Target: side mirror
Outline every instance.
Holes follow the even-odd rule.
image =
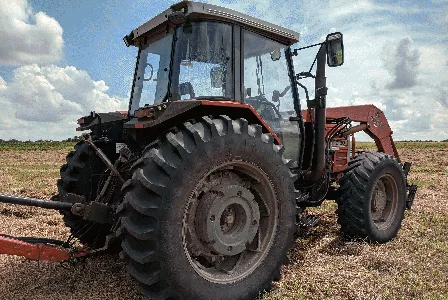
[[[328,35],[327,36],[326,41],[327,59],[327,63],[329,67],[336,67],[341,66],[344,62],[343,36],[341,32],[336,32]]]
[[[210,71],[211,87],[214,88],[222,88],[223,84],[223,71],[221,66],[216,66],[218,67],[213,67]]]

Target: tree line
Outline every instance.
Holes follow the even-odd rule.
[[[15,139],[3,140],[5,139],[0,139],[0,143],[48,143],[67,142],[77,142],[81,140],[81,137],[79,136],[75,136],[72,138],[68,138],[64,140],[59,141],[51,140],[45,140],[41,139],[34,141],[29,140],[25,141]]]

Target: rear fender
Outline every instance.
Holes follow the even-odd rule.
[[[125,130],[133,136],[135,140],[139,143],[147,144],[165,132],[191,119],[197,119],[206,116],[213,116],[226,115],[233,119],[242,118],[246,119],[251,124],[258,124],[262,126],[262,131],[273,135],[276,144],[282,144],[279,138],[253,107],[248,104],[242,104],[237,102],[225,101],[191,100],[184,100],[165,103],[142,108],[136,111],[134,117],[124,125]]]

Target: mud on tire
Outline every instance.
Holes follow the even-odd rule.
[[[295,191],[293,184],[295,177],[289,170],[289,161],[282,157],[283,147],[275,145],[272,135],[263,133],[260,125],[249,125],[245,119],[232,120],[224,116],[214,119],[205,117],[195,122],[189,122],[161,137],[144,151],[143,156],[133,167],[133,177],[123,185],[124,201],[118,209],[122,221],[118,233],[122,238],[122,257],[127,260],[129,274],[136,279],[141,292],[152,299],[250,299],[269,289],[271,282],[280,278],[280,267],[286,260],[286,254],[292,244],[296,217]],[[253,198],[242,206],[253,206],[251,212],[259,210],[259,220],[256,213],[247,213],[243,220],[250,218],[252,224],[259,226],[257,234],[251,243],[247,242],[245,250],[235,255],[221,255],[231,270],[227,276],[221,263],[219,271],[213,271],[217,266],[208,260],[214,253],[227,251],[213,242],[205,245],[204,236],[211,233],[194,225],[216,221],[229,232],[238,221],[238,214],[227,207],[220,217],[212,215],[213,209],[221,200],[215,202],[216,197],[224,197],[222,201],[245,201],[242,197]],[[268,178],[267,185],[272,187],[274,200],[261,199],[268,191],[262,191],[261,186]],[[258,245],[262,253],[258,258],[250,252]],[[248,177],[250,172],[259,176],[259,183]],[[238,263],[229,262],[234,257],[238,257]],[[228,251],[237,251],[233,247],[228,247]],[[253,267],[248,267],[246,263],[253,262]],[[252,240],[253,231],[247,235]],[[222,217],[227,209],[229,213]],[[234,223],[225,223],[231,219]],[[193,214],[194,220],[190,222]]]
[[[396,236],[403,220],[406,200],[406,183],[404,173],[402,167],[394,157],[383,153],[373,152],[366,152],[359,155],[349,162],[349,167],[345,170],[345,174],[340,183],[340,196],[337,201],[338,207],[337,211],[338,221],[341,227],[341,232],[346,235],[353,238],[364,239],[373,242],[384,243],[389,241]]]

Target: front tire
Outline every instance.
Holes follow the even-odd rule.
[[[181,129],[168,133],[146,149],[142,158],[133,167],[133,177],[124,185],[125,199],[119,209],[122,225],[118,233],[122,235],[123,256],[128,257],[128,273],[137,280],[140,289],[146,296],[156,299],[251,299],[270,287],[271,282],[280,278],[280,267],[286,260],[286,254],[292,244],[296,217],[295,192],[293,183],[295,179],[288,167],[289,162],[282,157],[283,147],[274,144],[272,135],[262,133],[261,125],[249,125],[245,119],[232,120],[225,116],[215,119],[205,117],[194,123],[186,122]]]
[[[375,152],[366,152],[359,155],[353,160],[349,162],[349,166],[340,182],[340,196],[337,201],[338,205],[337,214],[342,233],[350,237],[364,239],[374,242],[383,243],[390,241],[396,236],[403,220],[406,201],[406,182],[403,170],[401,166],[395,158],[387,154]]]

